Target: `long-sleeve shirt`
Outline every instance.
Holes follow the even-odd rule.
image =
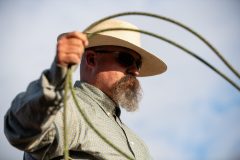
[[[35,159],[40,160],[51,159],[63,155],[64,151],[63,130],[63,102],[64,82],[66,75],[66,69],[59,66],[54,62],[50,69],[43,72],[38,80],[31,82],[26,91],[19,94],[14,99],[10,108],[5,116],[4,131],[7,138],[12,145],[24,151],[24,160],[30,160]],[[74,86],[78,103],[96,129],[100,131],[104,136],[125,153],[134,159],[139,160],[146,160],[151,159],[147,148],[143,141],[126,126],[120,119],[120,109],[109,97],[96,87],[84,82],[77,81]],[[98,136],[87,123],[79,112],[71,96],[69,94],[67,104],[67,116],[68,144],[69,150],[77,152],[82,151],[91,155],[100,160],[123,160],[127,159]],[[75,156],[74,159],[78,159],[82,156]]]

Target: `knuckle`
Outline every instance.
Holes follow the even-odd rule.
[[[78,34],[78,32],[77,31],[73,31],[70,33],[74,34]]]
[[[64,38],[67,34],[68,33],[64,33],[60,34],[57,38],[57,42],[58,41]]]
[[[66,48],[62,45],[57,45],[57,51],[60,53],[64,51],[65,49]]]
[[[87,39],[87,35],[86,34],[82,34],[83,37],[86,41]]]
[[[71,32],[70,31],[70,35],[76,37],[80,36],[79,35],[79,32],[75,31]]]
[[[81,41],[75,38],[73,40],[72,38],[69,42],[72,44],[79,45]]]

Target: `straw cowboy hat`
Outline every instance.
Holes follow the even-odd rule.
[[[89,38],[89,45],[87,48],[99,46],[108,45],[120,46],[128,48],[135,51],[136,52],[142,57],[142,65],[141,69],[139,73],[139,76],[143,77],[144,76],[151,76],[163,73],[167,68],[166,64],[160,59],[154,55],[143,49],[140,44],[140,34],[141,33],[137,32],[122,30],[113,31],[110,31],[102,32],[93,36]],[[90,26],[83,32],[88,33],[92,33],[103,29],[114,28],[119,28],[119,27],[123,28],[138,29],[137,27],[132,24],[125,21],[114,19],[109,19],[111,20],[107,20],[100,23],[96,26]]]

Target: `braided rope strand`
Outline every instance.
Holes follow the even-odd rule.
[[[67,121],[67,103],[69,88],[70,88],[69,85],[68,81],[71,79],[71,70],[70,66],[67,70],[67,73],[65,81],[64,94],[64,102],[63,117],[63,129],[64,145],[64,160],[69,160],[69,154],[68,143],[68,139],[67,134],[68,136]]]

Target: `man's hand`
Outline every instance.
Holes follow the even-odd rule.
[[[60,35],[59,34],[57,45],[57,64],[62,65],[60,66],[66,67],[69,65],[79,64],[81,60],[82,56],[84,52],[84,49],[88,44],[87,36],[84,34],[80,32],[70,32],[68,33],[64,33]]]

